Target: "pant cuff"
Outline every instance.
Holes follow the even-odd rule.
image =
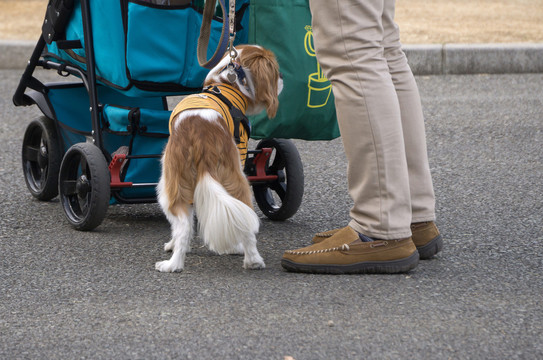
[[[354,220],[350,220],[349,226],[358,232],[375,239],[389,240],[393,240],[406,238],[411,237],[412,234],[410,228],[403,231],[389,232],[382,232],[370,231],[362,226]]]

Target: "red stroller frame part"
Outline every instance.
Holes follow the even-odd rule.
[[[266,166],[271,156],[273,149],[271,148],[262,148],[261,151],[256,151],[257,153],[253,160],[253,164],[255,168],[256,175],[251,175],[247,176],[248,181],[252,183],[260,182],[264,181],[265,182],[271,180],[277,180],[278,176],[276,175],[270,175],[266,174]]]
[[[273,181],[278,179],[278,175],[270,175],[266,174],[266,167],[273,150],[272,148],[264,148],[258,151],[250,151],[253,153],[257,153],[253,159],[256,175],[248,175],[247,178],[250,183]],[[135,186],[143,184],[135,184],[132,182],[125,182],[121,181],[121,170],[126,161],[130,158],[136,158],[133,156],[129,156],[125,154],[116,154],[112,159],[108,167],[110,172],[111,177],[110,188],[118,188]]]
[[[127,154],[118,154],[113,157],[108,167],[111,176],[110,185],[111,188],[116,188],[129,187],[133,186],[133,182],[125,182],[121,181],[121,175],[120,175],[122,168],[125,163],[127,159]]]
[[[267,163],[271,156],[273,149],[271,148],[263,148],[256,151],[249,151],[252,153],[256,153],[252,161],[256,175],[248,175],[247,178],[250,183],[264,182],[276,180],[278,179],[278,175],[268,175],[266,172]],[[116,154],[112,159],[108,167],[111,176],[110,187],[112,188],[118,188],[147,185],[148,184],[135,184],[132,182],[125,182],[121,181],[121,171],[123,166],[129,158],[137,158],[139,157],[123,154]]]

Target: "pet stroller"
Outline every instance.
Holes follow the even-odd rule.
[[[15,106],[37,105],[43,115],[29,123],[24,136],[22,150],[23,172],[28,189],[35,198],[46,201],[58,196],[70,225],[79,230],[91,230],[100,225],[111,203],[147,203],[156,201],[155,189],[160,175],[160,158],[169,135],[168,123],[171,112],[168,108],[167,98],[199,92],[208,70],[199,66],[196,57],[197,40],[202,20],[203,0],[170,0],[168,5],[155,4],[164,1],[119,0],[49,0],[41,35],[13,97]],[[303,168],[297,149],[289,139],[263,139],[248,154],[244,170],[253,190],[257,205],[267,217],[273,220],[284,220],[295,214],[301,203],[304,183]],[[248,0],[238,0],[236,6],[236,43],[247,42],[247,36],[243,28],[247,26],[246,12]],[[74,80],[44,84],[35,77],[36,67],[56,71],[59,76]],[[221,34],[222,14],[219,8],[212,21],[209,49],[216,49]]]

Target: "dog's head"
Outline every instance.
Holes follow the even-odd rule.
[[[230,62],[230,55],[228,54],[222,59],[218,65],[213,68],[205,79],[204,86],[214,83],[228,83],[238,88],[249,99],[249,105],[247,111],[248,115],[256,114],[265,109],[269,118],[275,117],[279,105],[278,96],[282,90],[283,86],[283,82],[279,70],[279,66],[274,54],[270,51],[259,46],[253,45],[243,45],[236,47],[237,52],[237,56],[235,60],[236,74],[236,80],[232,84],[228,79],[228,71],[227,67]]]

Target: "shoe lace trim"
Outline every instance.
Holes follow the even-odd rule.
[[[343,245],[336,247],[318,250],[306,251],[291,250],[287,250],[286,253],[296,255],[308,255],[324,253],[336,251],[349,251],[350,248],[348,244],[343,244]]]
[[[314,235],[317,237],[331,237],[332,235],[333,234],[329,234],[324,232],[322,233],[318,233]]]

